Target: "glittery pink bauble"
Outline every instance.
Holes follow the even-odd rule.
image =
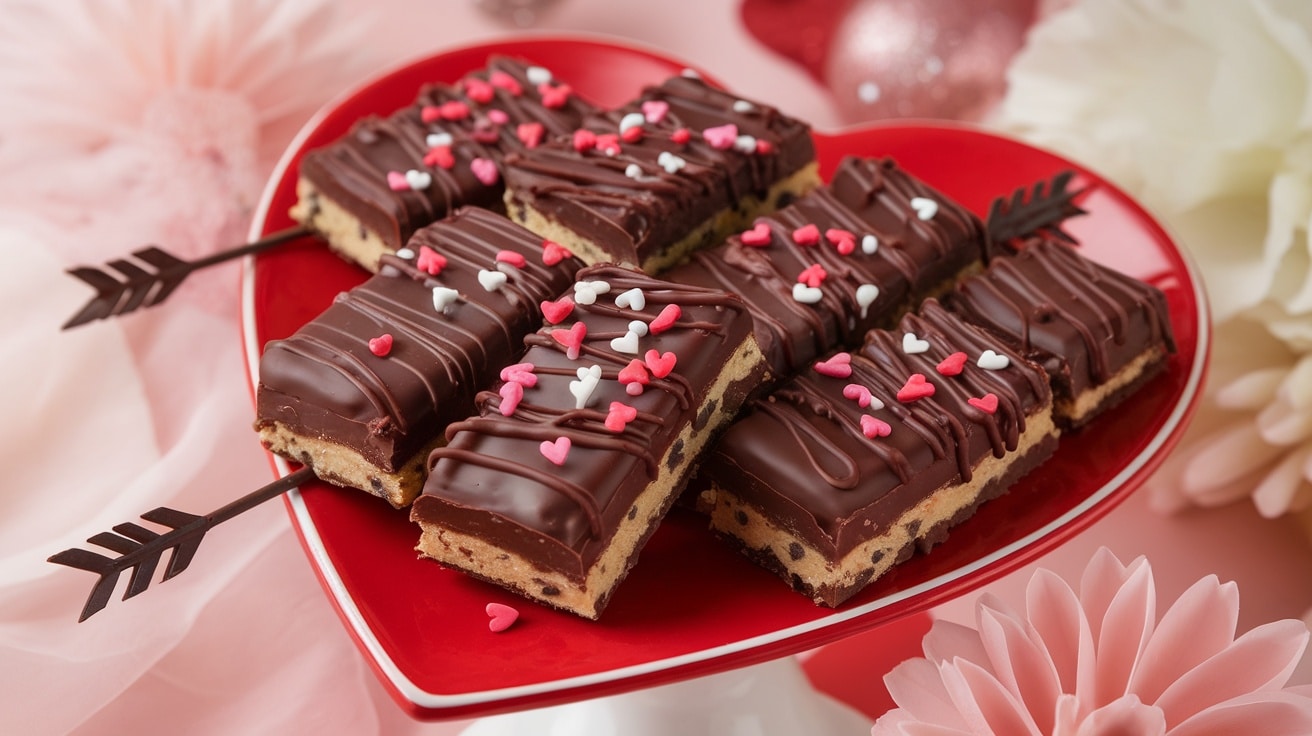
[[[825,66],[824,80],[833,93],[840,113],[851,122],[890,118],[942,118],[973,121],[981,119],[1004,95],[1006,66],[1021,46],[1037,11],[1038,0],[860,0],[854,4],[834,36]]]

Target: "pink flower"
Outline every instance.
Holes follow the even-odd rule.
[[[998,600],[985,594],[977,606],[977,630],[938,620],[922,644],[926,657],[904,661],[884,678],[898,707],[878,719],[871,735],[944,736],[955,734],[1109,736],[1113,734],[1191,736],[1249,733],[1312,734],[1312,689],[1285,687],[1308,642],[1309,630],[1302,621],[1287,620],[1266,624],[1235,638],[1239,603],[1236,585],[1208,576],[1194,584],[1158,619],[1156,592],[1151,567],[1143,557],[1125,566],[1106,547],[1097,552],[1083,574],[1078,594],[1050,570],[1036,572],[1026,590],[1026,614],[1010,611]]]

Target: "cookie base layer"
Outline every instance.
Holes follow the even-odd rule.
[[[419,520],[422,533],[416,549],[424,557],[511,590],[535,601],[594,620],[600,616],[613,592],[637,560],[638,554],[685,486],[696,459],[717,433],[731,422],[741,401],[729,397],[748,395],[758,382],[763,358],[754,339],[748,337],[729,360],[694,416],[707,412],[710,418],[699,426],[689,422],[659,462],[664,472],[637,497],[628,514],[614,533],[606,551],[593,564],[582,579],[557,570],[544,570],[526,557],[501,548],[480,538]]]
[[[1049,411],[1027,417],[1027,427],[1015,451],[1001,458],[987,456],[974,469],[971,481],[942,487],[899,516],[888,528],[853,549],[837,560],[781,526],[729,489],[715,486],[715,507],[711,516],[711,529],[737,546],[749,558],[783,578],[794,589],[821,605],[837,607],[919,549],[923,552],[946,538],[948,529],[972,516],[980,504],[1004,493],[1012,483],[1050,457],[1056,448],[1059,432]]]
[[[313,469],[317,477],[326,482],[343,487],[361,489],[386,500],[395,508],[407,507],[422,491],[425,474],[424,462],[431,451],[441,444],[441,439],[423,448],[393,472],[371,464],[350,448],[327,440],[298,434],[280,422],[273,422],[258,428],[257,432],[263,446],[270,451],[281,456],[294,459]]]
[[[550,216],[532,206],[532,202],[518,199],[514,190],[508,190],[505,199],[508,218],[525,228],[561,245],[587,264],[618,262],[624,265],[637,267],[649,274],[657,274],[679,263],[696,250],[718,244],[732,234],[749,226],[757,217],[774,211],[819,186],[818,164],[812,162],[785,178],[774,183],[763,198],[747,195],[733,208],[723,210],[692,228],[681,240],[643,258],[640,264],[620,261],[601,244],[582,236]]]
[[[1075,397],[1054,396],[1055,412],[1061,425],[1069,429],[1076,429],[1086,424],[1104,411],[1119,403],[1165,369],[1168,353],[1162,345],[1154,345],[1126,365],[1102,384],[1092,387]]]
[[[358,264],[372,273],[377,272],[380,259],[384,254],[394,252],[377,234],[366,229],[360,221],[345,208],[321,192],[308,180],[301,178],[297,184],[298,201],[288,213],[298,223],[320,235],[327,243],[331,250],[346,260]]]

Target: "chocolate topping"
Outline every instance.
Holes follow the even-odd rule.
[[[414,231],[466,204],[501,210],[504,187],[500,174],[492,184],[481,181],[475,160],[484,159],[499,168],[507,152],[524,150],[530,137],[520,126],[542,126],[536,137],[544,139],[570,132],[595,108],[571,93],[560,106],[545,106],[539,88],[528,80],[528,62],[502,57],[491,57],[486,68],[453,85],[435,84],[424,88],[415,103],[385,118],[371,117],[359,121],[347,136],[325,147],[307,153],[300,165],[300,175],[326,196],[353,212],[363,225],[394,249],[401,247]],[[412,170],[429,174],[431,183],[421,189],[394,190],[389,184],[389,172],[403,174]],[[429,156],[434,148],[448,148],[451,160],[441,163]],[[429,135],[450,135],[449,145],[430,146]],[[486,93],[470,95],[470,80],[475,80]]]
[[[807,125],[767,105],[746,101],[694,78],[676,76],[645,90],[639,98],[618,110],[590,116],[578,136],[559,140],[508,157],[506,175],[510,207],[530,207],[608,251],[613,261],[640,265],[682,239],[697,226],[723,211],[737,209],[745,195],[763,198],[774,183],[814,162],[814,149]]]
[[[298,434],[327,439],[358,451],[365,459],[391,473],[439,434],[446,424],[471,414],[475,392],[521,349],[522,336],[541,323],[540,303],[570,284],[580,262],[570,257],[551,267],[542,263],[542,240],[500,216],[470,207],[415,233],[408,246],[411,254],[384,256],[379,274],[338,297],[328,309],[287,339],[268,342],[261,358],[256,428],[279,422]],[[456,289],[460,296],[438,312],[433,289]],[[491,292],[480,281],[480,271],[506,274],[505,282]],[[386,334],[394,338],[389,352],[381,356],[371,351],[370,340]],[[523,266],[498,265],[498,254],[504,251],[524,256]],[[438,275],[421,266],[434,254],[446,259]]]
[[[507,369],[506,380],[478,395],[479,415],[448,428],[449,443],[430,454],[428,482],[412,508],[412,520],[477,536],[502,549],[529,557],[542,567],[582,581],[642,492],[664,471],[658,464],[696,414],[727,361],[750,335],[750,321],[740,300],[722,292],[664,282],[625,268],[607,265],[583,269],[578,276],[579,284],[605,283],[609,288],[589,305],[575,292],[576,307],[569,320],[529,336],[520,365]],[[631,331],[634,320],[647,326],[635,353],[615,348]],[[634,289],[641,289],[643,306],[618,307],[615,300]],[[570,446],[558,465],[547,456],[567,439]],[[638,374],[646,382],[638,396],[628,392]],[[580,345],[570,339],[578,329],[587,330]],[[682,312],[668,325],[673,304]],[[567,357],[573,345],[579,346],[577,360]],[[523,395],[508,408],[507,395]],[[595,379],[586,375],[596,365]],[[519,381],[519,390],[506,384]]]
[[[873,330],[861,350],[850,355],[851,375],[831,378],[814,370],[805,371],[769,397],[752,402],[750,412],[729,428],[701,466],[697,483],[723,487],[831,557],[839,557],[889,527],[909,509],[946,484],[970,480],[973,468],[987,455],[1001,456],[1015,449],[1029,415],[1050,403],[1050,393],[1044,373],[998,343],[994,337],[962,321],[930,299],[918,314],[905,315],[896,332]],[[932,396],[897,398],[915,374],[934,387]],[[983,369],[976,362],[987,349],[1008,357],[1008,367],[1000,370]],[[958,373],[945,375],[937,367],[959,351],[966,355]],[[904,344],[907,332],[928,343],[923,352],[908,354]],[[884,406],[861,406],[857,391],[848,386],[863,387]],[[863,427],[873,419],[888,426],[887,436]],[[996,396],[996,406],[991,412],[972,403]]]
[[[1058,396],[1072,397],[1107,380],[1151,346],[1161,346],[1171,352],[1175,351],[1164,294],[1154,287],[1089,260],[1064,243],[1042,240],[1030,242],[1013,256],[995,259],[985,273],[962,281],[947,302],[950,308],[1009,342],[1012,347],[1047,370]]]

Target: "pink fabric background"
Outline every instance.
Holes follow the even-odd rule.
[[[160,225],[138,228],[122,213],[77,213],[113,224],[92,243],[67,241],[64,224],[0,202],[0,408],[9,421],[0,461],[7,470],[0,495],[0,734],[232,733],[456,734],[463,725],[412,723],[388,698],[340,625],[301,552],[280,505],[274,502],[212,532],[189,572],[168,583],[157,583],[137,600],[112,601],[106,610],[84,624],[75,623],[92,576],[43,562],[46,556],[161,504],[200,513],[220,505],[271,478],[263,453],[249,429],[252,412],[240,352],[237,269],[230,267],[199,276],[165,307],[61,334],[59,324],[89,296],[60,272],[75,262],[112,257],[170,233]],[[1206,573],[1240,583],[1242,629],[1280,618],[1301,617],[1312,606],[1312,547],[1292,522],[1261,520],[1246,503],[1167,518],[1150,511],[1141,493],[1086,533],[1038,564],[1075,576],[1099,545],[1126,559],[1148,554],[1165,598],[1178,593]],[[830,129],[839,123],[833,102],[802,70],[779,58],[745,34],[733,4],[669,0],[640,7],[605,0],[561,0],[535,30],[595,33],[636,40],[713,72],[719,80]],[[442,48],[515,31],[464,3],[344,0],[336,8],[365,28],[357,65],[362,71]],[[991,590],[1016,599],[1028,570],[1000,579]],[[937,613],[969,624],[973,597],[945,606]],[[848,672],[848,677],[880,690],[882,670]],[[0,171],[0,192],[24,185]],[[151,223],[149,201],[136,223]],[[1295,683],[1312,682],[1312,671],[1297,674]]]

